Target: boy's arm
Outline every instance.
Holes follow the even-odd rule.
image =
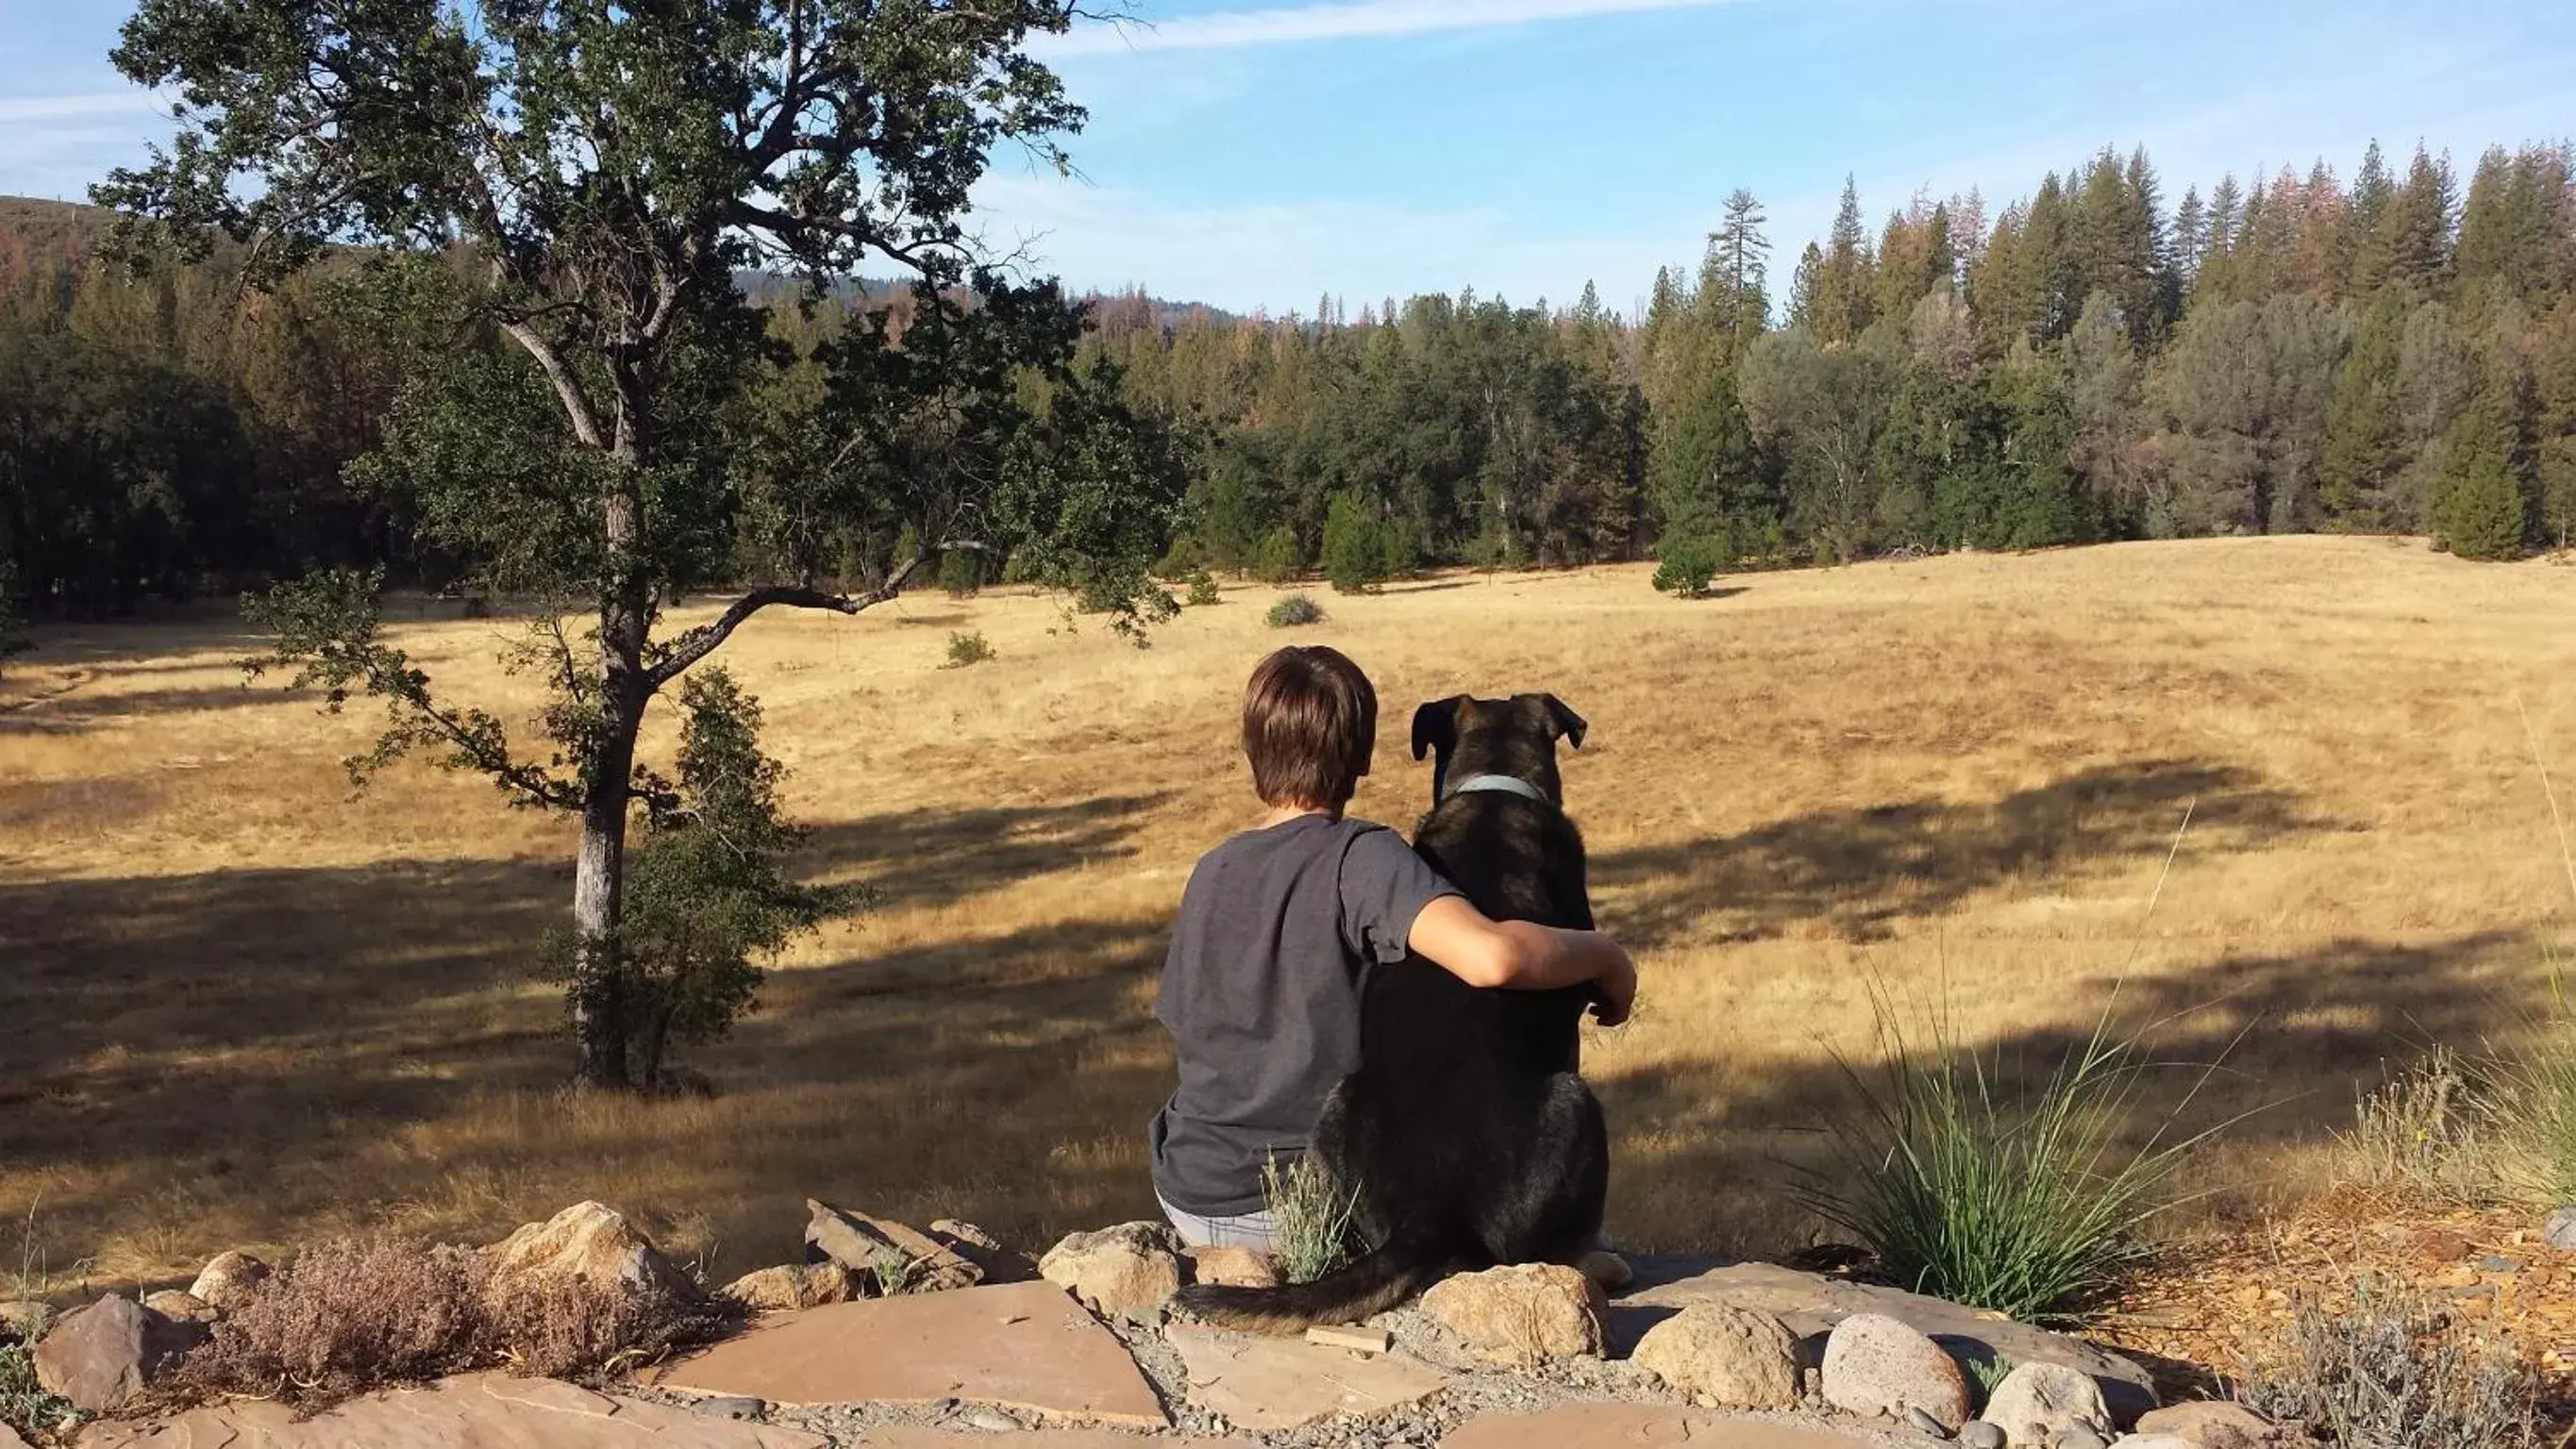
[[[1556,928],[1525,921],[1492,921],[1461,896],[1437,897],[1421,909],[1408,933],[1407,946],[1473,987],[1539,991],[1591,985],[1598,995],[1593,1011],[1604,1026],[1617,1026],[1629,1017],[1637,987],[1635,968],[1627,953],[1604,933]]]

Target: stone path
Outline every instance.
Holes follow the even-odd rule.
[[[1874,1440],[1756,1420],[1726,1418],[1672,1407],[1628,1405],[1580,1405],[1524,1416],[1493,1416],[1470,1421],[1443,1440],[1442,1449],[1629,1449],[1633,1446],[1688,1446],[1692,1449],[1864,1449]]]
[[[862,1403],[925,1404],[950,1399],[1158,1429],[1169,1423],[1160,1402],[1122,1343],[1062,1290],[1046,1282],[1035,1282],[839,1304],[766,1318],[751,1331],[660,1370],[648,1380],[652,1386],[684,1393],[752,1397],[783,1405],[810,1406]]]
[[[1448,1384],[1448,1376],[1414,1359],[1398,1355],[1370,1355],[1288,1339],[1257,1338],[1189,1325],[1174,1325],[1165,1336],[1184,1361],[1192,1401],[1240,1427],[1262,1431],[1295,1429],[1339,1413],[1367,1415],[1423,1400]]]
[[[732,1422],[663,1405],[606,1397],[564,1383],[484,1374],[453,1378],[431,1388],[369,1396],[300,1422],[288,1407],[269,1401],[241,1401],[201,1408],[155,1423],[108,1422],[92,1425],[78,1436],[79,1449],[411,1449],[735,1449],[831,1449],[821,1436],[778,1427]]]

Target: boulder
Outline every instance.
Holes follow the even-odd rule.
[[[12,1338],[25,1342],[32,1342],[41,1337],[52,1321],[52,1312],[44,1302],[33,1300],[0,1300],[0,1337]]]
[[[0,1449],[30,1449],[25,1440],[5,1423],[0,1423]]]
[[[1097,1231],[1071,1233],[1039,1259],[1040,1276],[1069,1292],[1101,1315],[1141,1320],[1155,1317],[1181,1286],[1178,1236],[1165,1223],[1138,1221]]]
[[[534,1276],[556,1276],[580,1279],[600,1288],[691,1299],[699,1295],[693,1279],[615,1211],[597,1202],[582,1202],[564,1210],[545,1222],[526,1225],[489,1250],[496,1280],[504,1281]]]
[[[1255,1288],[1270,1288],[1280,1286],[1282,1278],[1275,1260],[1255,1250],[1237,1246],[1187,1247],[1183,1250],[1189,1265],[1191,1281],[1201,1284]]]
[[[1994,1389],[1980,1418],[2002,1428],[2014,1446],[2046,1446],[2065,1442],[2079,1432],[2090,1434],[2107,1444],[2115,1435],[2103,1397],[2091,1376],[2060,1364],[2033,1363],[2014,1366]]]
[[[984,1284],[995,1285],[1026,1282],[1038,1278],[1036,1263],[1024,1254],[1008,1247],[992,1234],[972,1223],[948,1219],[933,1220],[928,1229],[928,1234],[982,1270]]]
[[[1956,1432],[1969,1418],[1969,1392],[1965,1374],[1951,1356],[1927,1336],[1893,1317],[1863,1312],[1844,1319],[1831,1331],[1823,1357],[1822,1394],[1832,1406],[1860,1416],[1883,1416],[1903,1422],[1907,1408],[1918,1409],[1949,1431]]]
[[[847,1301],[866,1295],[860,1278],[836,1262],[772,1266],[743,1275],[721,1289],[722,1294],[757,1311],[793,1311]]]
[[[214,1307],[192,1293],[175,1290],[162,1290],[146,1296],[143,1300],[143,1306],[170,1319],[213,1323],[220,1315]]]
[[[984,1280],[982,1270],[946,1243],[903,1224],[807,1199],[809,1219],[805,1232],[806,1258],[808,1263],[835,1262],[854,1273],[865,1275],[879,1297],[975,1286]]]
[[[2565,1251],[2576,1251],[2576,1206],[2566,1206],[2552,1211],[2545,1220],[2543,1229],[2544,1239],[2550,1246]]]
[[[1573,1357],[1602,1354],[1606,1301],[1598,1285],[1573,1268],[1554,1264],[1521,1264],[1454,1276],[1434,1285],[1421,1299],[1421,1309],[1497,1363],[1527,1366]]]
[[[1794,1406],[1801,1397],[1801,1366],[1797,1340],[1775,1316],[1722,1305],[1702,1305],[1686,1309],[1646,1331],[1633,1352],[1631,1361],[1656,1373],[1676,1391],[1695,1400],[1725,1407],[1782,1408]]]
[[[2004,1431],[1994,1424],[1980,1420],[1971,1420],[1960,1429],[1956,1437],[1964,1449],[2007,1449],[2008,1439]]]
[[[203,1323],[169,1319],[127,1298],[109,1294],[94,1305],[67,1314],[37,1346],[32,1357],[39,1387],[67,1399],[86,1413],[112,1413],[137,1399],[207,1335]]]
[[[2178,1404],[2150,1412],[2137,1422],[2138,1435],[2175,1439],[2202,1449],[2281,1449],[2307,1443],[2306,1436],[2297,1430],[2279,1426],[2240,1404],[2228,1401],[2198,1401]]]
[[[188,1291],[195,1297],[223,1313],[237,1311],[273,1274],[271,1267],[257,1257],[235,1250],[221,1253],[207,1263]]]

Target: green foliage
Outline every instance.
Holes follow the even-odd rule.
[[[1215,605],[1221,601],[1220,587],[1213,575],[1203,568],[1194,571],[1187,579],[1186,604],[1191,607],[1202,607]]]
[[[2498,406],[2488,401],[2466,411],[2446,439],[2444,466],[2433,507],[2435,533],[2454,554],[2465,559],[2496,560],[2516,558],[2524,551],[2529,533],[2529,509],[2513,460],[2514,438]]]
[[[1345,492],[1333,497],[1327,515],[1322,538],[1322,569],[1337,592],[1355,593],[1372,591],[1388,577],[1388,538],[1372,507],[1355,493]]]
[[[938,576],[939,586],[953,598],[969,598],[979,592],[984,582],[985,558],[979,551],[964,549],[949,549],[941,555]]]
[[[1873,1071],[1844,1062],[1854,1103],[1832,1127],[1834,1168],[1810,1175],[1798,1194],[1815,1212],[1861,1236],[1900,1286],[2032,1322],[2075,1322],[2145,1256],[2140,1230],[2178,1201],[2174,1180],[2188,1153],[2205,1135],[2176,1137],[2174,1124],[2190,1098],[2140,1124],[2139,1115],[2153,1112],[2138,1087],[2150,1066],[2139,1041],[2112,1036],[2106,1019],[2033,1088],[2015,1089],[2006,1078],[2007,1062],[1955,1044],[1937,1017],[1920,1036],[1910,1031],[1885,993],[1872,989],[1885,1061]],[[2124,1147],[2125,1135],[2144,1125],[2144,1145]]]
[[[1275,1154],[1265,1160],[1262,1177],[1264,1201],[1273,1218],[1277,1254],[1285,1280],[1295,1285],[1314,1281],[1345,1265],[1355,1253],[1354,1225],[1360,1201],[1356,1187],[1346,1191],[1337,1187],[1314,1155],[1301,1155],[1284,1168]]]
[[[1651,583],[1658,592],[1670,592],[1681,598],[1704,598],[1718,570],[1719,549],[1696,537],[1667,540]]]
[[[1278,600],[1266,611],[1265,622],[1269,627],[1278,628],[1307,626],[1323,622],[1326,617],[1325,612],[1305,593],[1295,593]]]
[[[2328,1443],[2359,1449],[2528,1449],[2539,1442],[2538,1388],[2530,1369],[2510,1347],[2415,1291],[2363,1281],[2337,1302],[2315,1293],[2301,1296],[2284,1335],[2252,1356],[2241,1376],[2240,1396],[2256,1413],[2312,1431]]]
[[[1293,529],[1282,527],[1269,532],[1261,542],[1254,572],[1264,583],[1281,584],[1293,582],[1304,573],[1304,561]]]
[[[4,671],[9,658],[33,649],[33,642],[24,632],[24,616],[19,604],[17,575],[14,562],[0,557],[0,671]]]
[[[77,1424],[82,1416],[72,1402],[44,1390],[36,1380],[31,1346],[11,1343],[0,1345],[0,1429],[13,1430],[35,1443],[51,1442],[52,1436]]]
[[[948,668],[962,668],[993,660],[998,655],[981,631],[971,633],[952,633],[949,637],[946,654]]]

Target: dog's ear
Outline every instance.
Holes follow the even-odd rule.
[[[1445,750],[1454,746],[1457,732],[1456,712],[1467,696],[1459,696],[1448,699],[1424,703],[1417,708],[1412,722],[1412,756],[1418,761],[1424,759],[1429,751],[1435,747]]]
[[[1530,697],[1543,713],[1552,737],[1568,739],[1577,749],[1581,748],[1588,725],[1586,721],[1550,692]]]

